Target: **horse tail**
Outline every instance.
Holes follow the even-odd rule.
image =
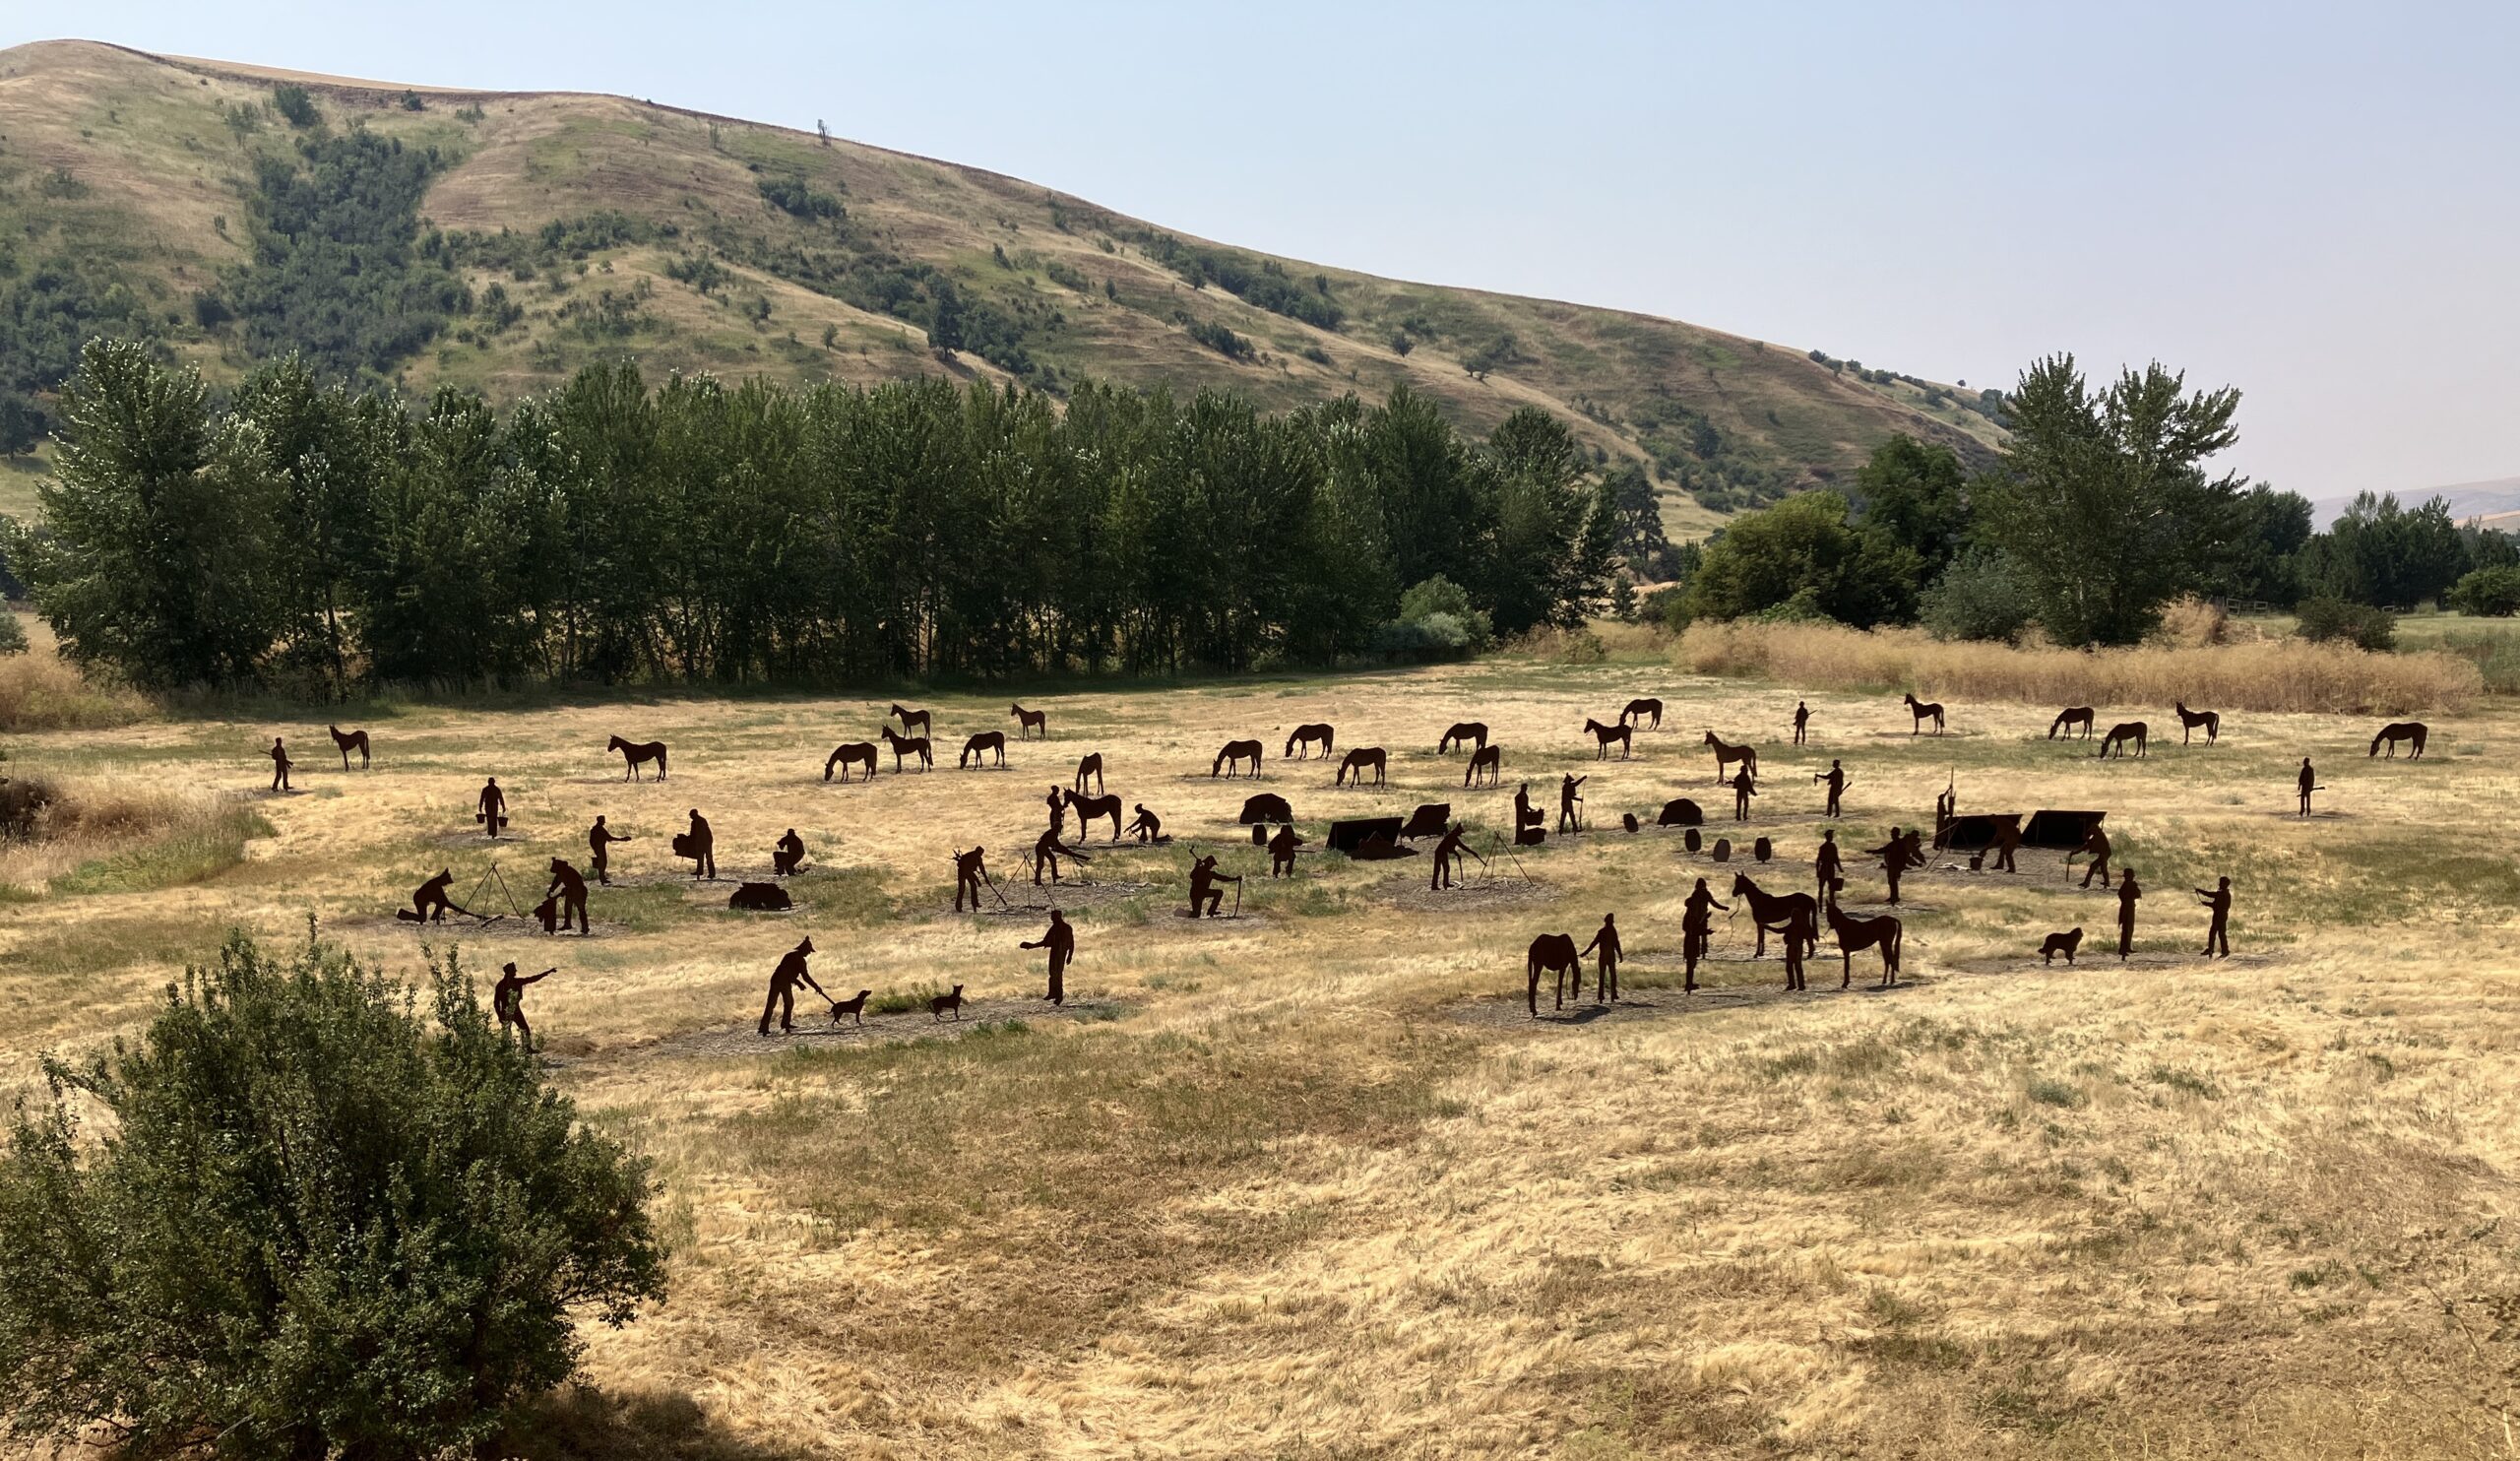
[[[1903,922],[1894,922],[1890,938],[1887,943],[1889,968],[1894,975],[1901,970],[1903,958],[1904,926]]]

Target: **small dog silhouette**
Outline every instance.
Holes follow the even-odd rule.
[[[862,1026],[862,1013],[872,990],[862,989],[853,997],[848,1000],[832,1001],[830,1017],[836,1026],[845,1014]]]
[[[950,1010],[958,1022],[964,1000],[963,985],[957,984],[949,993],[934,996],[927,1003],[933,1019],[941,1021]]]
[[[2042,946],[2043,962],[2051,965],[2054,956],[2061,952],[2066,958],[2069,966],[2074,964],[2078,947],[2083,935],[2083,929],[2079,926],[2064,932],[2053,932],[2047,936]]]

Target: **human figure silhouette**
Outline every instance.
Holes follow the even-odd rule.
[[[691,859],[694,863],[693,876],[698,879],[716,880],[716,869],[714,858],[714,835],[709,823],[695,807],[688,811],[689,831],[676,839],[676,855]]]
[[[1267,846],[1272,859],[1271,874],[1273,878],[1292,875],[1297,849],[1304,843],[1290,824],[1282,827],[1270,840]]]
[[[1044,949],[1048,952],[1048,982],[1046,999],[1055,1005],[1064,1005],[1064,974],[1074,955],[1075,944],[1073,928],[1055,907],[1049,913],[1049,925],[1040,939],[1021,943],[1019,947],[1024,950]]]
[[[774,846],[774,873],[782,876],[792,875],[802,868],[807,851],[796,831],[791,826]]]
[[[2088,888],[2096,876],[2104,889],[2110,886],[2109,860],[2111,854],[2111,844],[2105,831],[2098,823],[2090,827],[2084,842],[2076,851],[2081,854],[2089,854],[2092,858],[2080,886]]]
[[[2315,789],[2315,775],[2310,758],[2305,756],[2302,760],[2297,781],[2299,799],[2299,814],[2306,819],[2311,813],[2311,803],[2312,794]]]
[[[2130,867],[2122,870],[2118,880],[2118,942],[2117,953],[2122,963],[2130,956],[2137,911],[2136,906],[2143,895],[2134,870]]]
[[[2230,957],[2227,927],[2233,901],[2230,877],[2222,876],[2215,890],[2195,889],[2200,901],[2210,912],[2211,918],[2202,955],[2208,957]]]
[[[1132,805],[1135,816],[1127,829],[1128,834],[1141,843],[1153,843],[1161,838],[1161,818],[1140,803]]]
[[[1060,881],[1059,861],[1063,858],[1079,862],[1090,862],[1091,857],[1080,849],[1063,845],[1059,839],[1059,828],[1053,827],[1044,831],[1037,841],[1034,850],[1034,885],[1040,887],[1042,871],[1048,870],[1053,886]]]
[[[1217,858],[1212,855],[1195,858],[1190,874],[1190,917],[1218,917],[1223,895],[1217,884],[1222,881],[1242,882],[1241,876],[1221,874],[1217,870]]]
[[[1461,871],[1461,858],[1468,853],[1466,828],[1464,824],[1454,823],[1443,833],[1434,850],[1434,864],[1430,877],[1430,892],[1453,886],[1455,873]]]
[[[1831,818],[1840,817],[1842,794],[1848,781],[1840,760],[1833,759],[1828,772],[1813,774],[1813,781],[1825,784],[1827,790],[1824,816]]]
[[[1711,934],[1710,909],[1721,909],[1729,913],[1731,906],[1718,901],[1710,891],[1706,878],[1695,879],[1695,887],[1684,903],[1683,931],[1684,992],[1694,992],[1694,972],[1706,954]]]
[[[274,775],[271,790],[277,793],[285,793],[289,791],[289,771],[293,763],[288,756],[282,737],[276,736],[268,753],[274,764]]]
[[[599,813],[587,833],[591,856],[591,863],[599,885],[609,885],[608,872],[608,845],[632,841],[631,837],[613,833],[608,829],[605,817]]]
[[[509,820],[505,814],[506,798],[493,776],[486,780],[476,799],[476,822],[483,824],[487,836],[495,840]]]
[[[1900,879],[1908,864],[1908,845],[1906,837],[1893,825],[1885,845],[1865,851],[1865,856],[1877,857],[1882,860],[1887,886],[1887,902],[1894,907],[1900,904]]]
[[[442,869],[440,873],[424,881],[412,894],[412,910],[397,910],[397,920],[414,922],[442,922],[445,913],[452,911],[472,916],[470,911],[453,904],[449,895],[452,878],[451,870]]]
[[[1802,744],[1806,742],[1806,730],[1809,714],[1806,703],[1798,700],[1793,722],[1793,744]]]
[[[1519,842],[1523,828],[1541,825],[1543,817],[1530,803],[1527,782],[1519,786],[1514,802],[1516,835]]]
[[[1577,791],[1589,777],[1579,778],[1570,774],[1562,777],[1559,799],[1560,807],[1558,830],[1561,834],[1581,831],[1581,805],[1583,799]]]
[[[1606,914],[1601,927],[1580,954],[1595,954],[1598,950],[1596,1003],[1615,1002],[1618,996],[1617,968],[1622,952],[1613,915]]]
[[[767,1038],[774,1011],[779,1016],[782,1033],[793,1034],[792,1013],[796,985],[801,983],[829,1001],[830,997],[812,977],[807,968],[808,957],[816,951],[811,938],[807,937],[781,958],[770,978],[769,988],[758,1029],[760,1037]]]
[[[526,1052],[535,1053],[534,1038],[523,1008],[523,989],[556,972],[556,966],[530,977],[519,977],[516,963],[508,962],[503,967],[502,975],[493,987],[493,1007],[503,1031],[512,1025],[520,1032]]]
[[[1818,892],[1824,898],[1831,888],[1843,875],[1842,853],[1835,841],[1834,829],[1824,829],[1822,841],[1815,856],[1814,869]]]
[[[1066,803],[1061,789],[1053,787],[1049,791],[1045,800],[1049,815],[1049,831],[1053,839],[1063,837],[1066,814]]]
[[[588,920],[588,889],[584,877],[566,860],[554,858],[549,862],[550,881],[545,891],[546,900],[556,896],[559,900],[556,929],[565,932],[573,916],[582,935],[592,934]]]
[[[1790,990],[1807,990],[1804,963],[1804,952],[1816,947],[1817,916],[1814,908],[1797,906],[1789,912],[1783,935],[1783,957],[1787,979],[1786,987]]]
[[[1750,801],[1757,794],[1754,775],[1751,768],[1746,763],[1735,775],[1732,783],[1735,798],[1735,821],[1747,821]]]
[[[968,891],[973,911],[978,911],[981,905],[980,895],[982,879],[985,875],[984,860],[984,848],[976,846],[967,852],[958,852],[954,858],[956,873],[955,912],[963,911],[965,895]]]
[[[1993,846],[1996,853],[1994,870],[2016,873],[2015,853],[2022,844],[2023,834],[2018,817],[1997,819],[1993,835]]]
[[[1947,785],[1945,792],[1937,794],[1935,806],[1934,845],[1939,848],[1946,842],[1950,825],[1956,815],[1956,785]]]

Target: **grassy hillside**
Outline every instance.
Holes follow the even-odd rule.
[[[1973,446],[1996,436],[1970,394],[1647,315],[1394,281],[1214,245],[1004,176],[841,141],[601,95],[461,92],[338,81],[61,40],[0,51],[0,286],[23,343],[106,328],[156,335],[215,375],[232,375],[274,345],[328,338],[416,393],[444,383],[509,396],[550,386],[587,361],[630,353],[650,368],[869,382],[945,369],[1057,389],[1084,375],[1184,390],[1228,386],[1274,408],[1409,384],[1478,430],[1530,404],[1565,416],[1606,457],[1650,464],[1674,534],[1700,534],[1726,511],[1845,474],[1893,431]],[[316,114],[291,120],[273,104],[277,85],[302,85]],[[358,233],[400,208],[406,241]],[[930,332],[961,335],[963,349],[940,362]]]

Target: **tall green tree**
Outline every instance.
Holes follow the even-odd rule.
[[[1856,476],[1854,499],[1863,527],[1915,551],[1929,574],[1938,574],[1958,556],[1969,540],[1973,525],[1967,473],[1956,452],[1946,445],[1923,443],[1901,432],[1878,447]]]
[[[1846,498],[1831,490],[1814,490],[1736,517],[1707,547],[1688,583],[1685,603],[1689,616],[1731,620],[1798,603],[1836,621],[1863,628],[1913,619],[1924,570],[1916,550],[1851,523]]]
[[[2394,494],[2376,494],[2362,492],[2326,533],[2311,540],[2301,556],[2303,590],[2355,603],[2401,608],[2438,598],[2470,567],[2469,549],[2444,498],[2435,496],[2411,511],[2402,506]]]

